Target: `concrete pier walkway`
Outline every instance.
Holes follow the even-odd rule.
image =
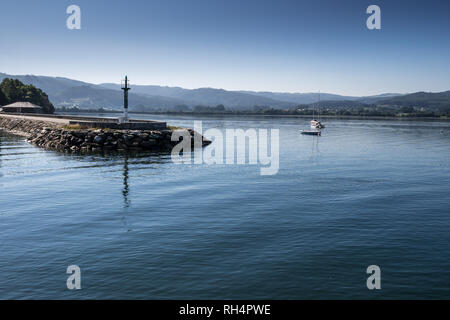
[[[1,117],[7,117],[17,119],[22,119],[35,120],[58,124],[59,125],[73,125],[78,124],[83,127],[122,130],[164,130],[168,128],[166,122],[146,120],[129,119],[129,122],[125,123],[119,123],[118,118],[80,116],[66,115],[21,114],[0,113]]]
[[[24,119],[41,121],[50,122],[57,124],[62,124],[62,125],[70,123],[70,119],[60,118],[48,116],[40,115],[32,115],[12,114],[0,113],[1,118],[2,117],[14,119]]]

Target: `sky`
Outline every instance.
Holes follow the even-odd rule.
[[[421,91],[450,91],[450,1],[356,0],[152,0],[113,1],[109,0],[0,0],[0,72],[11,74],[29,74],[66,77],[93,83],[118,82],[127,74],[133,84],[146,84],[192,88],[209,87],[236,90],[291,92],[324,92],[356,96],[371,95],[389,92],[402,93]],[[66,27],[67,7],[74,4],[81,8],[81,30],[70,30]],[[381,30],[369,30],[366,25],[368,5],[378,5],[381,10]]]

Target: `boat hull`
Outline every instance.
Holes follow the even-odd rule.
[[[306,135],[321,136],[321,132],[319,131],[301,131],[302,136],[303,135]]]

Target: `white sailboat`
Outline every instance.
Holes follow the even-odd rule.
[[[313,118],[310,122],[310,127],[315,130],[301,130],[301,134],[306,135],[310,135],[321,136],[321,132],[320,129],[325,128],[325,124],[324,126],[320,121],[320,91],[319,93],[318,112],[318,120],[315,119],[315,110],[313,107]]]
[[[318,106],[318,119],[317,121],[314,117],[314,113],[315,111],[313,107],[313,118],[310,122],[310,127],[314,129],[320,129],[325,128],[325,124],[324,126],[320,121],[320,91],[319,94],[319,98],[317,108]]]

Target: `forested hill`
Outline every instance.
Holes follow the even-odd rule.
[[[44,112],[49,114],[53,113],[55,109],[53,105],[49,100],[48,95],[40,89],[32,85],[26,85],[20,81],[16,79],[4,78],[0,85],[0,106],[1,106],[17,102],[29,102],[42,107]]]
[[[377,105],[386,105],[408,107],[421,107],[430,109],[438,111],[450,111],[450,90],[448,91],[435,93],[427,92],[419,92],[385,99],[378,101]]]

